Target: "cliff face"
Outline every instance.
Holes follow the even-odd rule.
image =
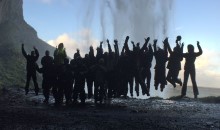
[[[24,21],[23,16],[23,11],[22,7],[23,1],[21,0],[0,0],[0,24],[8,21],[18,22],[22,22]]]
[[[28,54],[32,49],[33,51],[33,46],[37,46],[35,47],[38,48],[40,55],[39,62],[44,53],[47,50],[53,52],[54,48],[49,45],[40,39],[38,38],[37,33],[32,27],[25,22],[23,15],[23,0],[0,0],[0,87],[3,86],[10,86],[15,85],[24,86],[25,78],[26,77],[25,70],[25,66],[26,62],[24,58],[21,53],[21,42],[25,43],[25,48]]]

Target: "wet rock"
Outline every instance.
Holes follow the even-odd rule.
[[[140,111],[136,110],[132,110],[131,113],[138,113]]]

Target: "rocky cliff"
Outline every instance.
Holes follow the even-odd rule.
[[[55,49],[40,39],[38,38],[37,33],[32,27],[25,22],[23,15],[23,0],[0,0],[0,87],[3,86],[10,86],[15,85],[24,86],[26,73],[25,75],[25,60],[21,53],[21,42],[25,43],[25,47],[28,54],[32,50],[33,46],[37,47],[40,53],[41,58],[44,54],[45,50],[50,50],[51,52]],[[37,61],[40,61],[40,57],[39,60]]]

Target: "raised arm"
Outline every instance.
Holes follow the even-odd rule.
[[[125,51],[130,52],[128,45],[129,36],[127,36],[125,40],[124,47],[125,47]]]
[[[117,55],[119,58],[119,54],[118,41],[116,40],[114,40],[115,45],[114,45],[116,57]]]
[[[157,44],[157,39],[155,39],[154,42],[153,46],[154,50],[155,53],[157,50],[156,46]]]
[[[36,56],[35,57],[35,61],[37,61],[39,57],[39,53],[37,49],[34,47],[33,46]]]
[[[172,52],[172,50],[169,43],[168,39],[167,37],[164,41],[164,45],[168,46],[167,47],[168,52],[171,54]]]
[[[150,38],[149,36],[146,40],[145,38],[145,42],[141,49],[141,51],[145,51],[143,50],[147,49],[147,46],[149,42]]]
[[[109,53],[112,53],[111,45],[110,44],[108,39],[107,38],[108,48]]]
[[[198,56],[202,55],[203,52],[201,47],[199,41],[197,41],[197,46],[199,50],[200,51],[196,53],[196,56]]]
[[[22,53],[25,58],[27,58],[27,54],[24,48],[24,44],[22,42]]]

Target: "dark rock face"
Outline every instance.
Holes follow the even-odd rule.
[[[45,51],[47,50],[51,51],[51,55],[54,49],[54,48],[49,45],[45,42],[38,38],[37,33],[32,27],[25,22],[23,15],[23,0],[0,0],[0,87],[3,86],[10,86],[15,85],[24,86],[25,78],[26,77],[25,70],[25,63],[26,63],[21,53],[21,42],[25,43],[25,48],[28,54],[32,49],[33,51],[33,46],[34,46],[39,49],[40,57],[38,61],[39,62],[41,57],[43,56]]]

